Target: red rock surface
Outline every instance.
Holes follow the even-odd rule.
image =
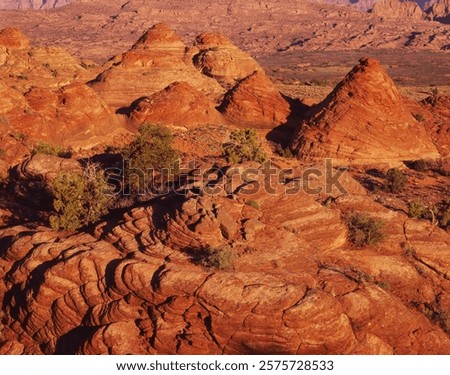
[[[28,38],[23,33],[20,29],[14,28],[7,28],[0,31],[0,47],[8,49],[27,49],[30,45]]]
[[[122,107],[127,107],[134,101],[142,97],[149,96],[162,90],[173,82],[183,81],[188,83],[213,99],[215,99],[224,91],[215,80],[200,73],[194,66],[185,46],[178,35],[164,24],[157,24],[147,31],[130,50],[115,59],[111,67],[104,72],[91,83],[91,87],[114,109],[118,109]]]
[[[434,95],[425,99],[421,102],[422,106],[428,111],[428,115],[424,119],[429,121],[425,125],[429,130],[434,141],[438,149],[442,156],[446,157],[450,157],[450,124],[448,120],[450,117],[450,97],[443,95]]]
[[[204,33],[197,37],[195,45],[200,51],[196,53],[193,59],[195,66],[205,74],[214,78],[222,85],[227,88],[231,88],[241,80],[252,74],[254,72],[263,70],[260,66],[251,56],[232,44],[230,40],[223,35],[216,33]]]
[[[162,91],[140,100],[135,106],[130,116],[131,122],[136,126],[146,123],[162,124],[168,126],[185,127],[189,128],[204,125],[220,125],[226,122],[222,115],[215,109],[215,104],[202,93],[187,83],[185,82],[177,82],[170,85]]]
[[[346,77],[324,101],[312,109],[294,137],[293,146],[300,158],[332,158],[336,162],[342,164],[363,164],[378,163],[397,164],[404,160],[411,160],[427,158],[436,160],[440,155],[425,129],[422,123],[418,122],[406,107],[393,82],[376,59],[361,59],[361,61]]]
[[[427,226],[400,213],[392,212],[375,202],[348,176],[342,180],[349,193],[336,199],[334,206],[327,208],[316,202],[317,197],[301,193],[286,196],[286,189],[292,186],[272,180],[275,193],[243,193],[248,185],[231,172],[215,186],[226,186],[219,195],[171,195],[125,213],[120,220],[113,217],[96,229],[96,238],[84,233],[53,232],[43,226],[32,229],[20,226],[0,230],[2,253],[0,260],[0,297],[5,313],[3,336],[8,340],[0,345],[0,353],[33,354],[71,353],[88,354],[212,354],[341,354],[345,353],[378,354],[450,353],[450,339],[440,326],[427,319],[427,311],[449,308],[448,289],[446,253],[450,251],[450,235],[436,228],[431,238]],[[377,217],[389,220],[388,240],[376,248],[361,250],[350,249],[346,241],[346,228],[340,220],[341,210],[350,208],[368,211]],[[205,246],[234,249],[234,269],[217,270],[193,264],[192,259]],[[414,249],[413,255],[404,255],[400,244],[406,242]],[[259,210],[244,203],[252,198],[259,203]],[[261,175],[255,179],[261,183],[266,179]],[[317,228],[327,234],[318,237]],[[231,199],[228,188],[236,192]],[[189,190],[202,181],[194,181]]]
[[[285,123],[290,113],[290,108],[289,104],[264,72],[257,71],[240,81],[237,85],[226,94],[220,110],[223,114],[239,127],[266,128],[272,128]]]

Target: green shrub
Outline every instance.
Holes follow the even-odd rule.
[[[387,282],[382,281],[378,281],[377,283],[376,281],[376,285],[380,288],[386,291],[390,291],[391,289],[391,285]]]
[[[43,154],[56,156],[64,158],[69,158],[72,156],[72,152],[70,150],[66,150],[59,146],[52,145],[45,142],[40,142],[34,147],[33,152],[35,154]]]
[[[6,151],[4,149],[0,149],[0,158],[4,157],[6,155]]]
[[[435,210],[436,218],[438,221],[439,226],[445,229],[446,228],[450,226],[450,198],[446,198],[448,199],[443,200],[436,206]]]
[[[146,188],[148,183],[145,171],[151,169],[168,173],[176,174],[178,171],[178,152],[172,147],[173,137],[169,129],[157,125],[143,124],[140,128],[136,138],[125,148],[120,151],[125,162],[124,173],[125,179],[132,189],[137,189],[141,190]]]
[[[248,200],[244,203],[247,203],[245,204],[251,207],[259,210],[260,209],[260,205],[258,201],[254,200]]]
[[[425,121],[425,119],[423,115],[419,113],[415,113],[417,114],[413,114],[414,118],[419,122],[421,122]]]
[[[288,147],[283,148],[282,146],[278,144],[275,151],[278,155],[284,158],[294,158],[294,156],[290,148]]]
[[[421,172],[425,172],[430,170],[431,168],[430,163],[425,160],[421,159],[419,160],[417,160],[410,163],[410,168],[416,171]]]
[[[380,220],[373,218],[366,214],[360,213],[356,213],[358,214],[353,214],[346,218],[346,222],[349,230],[348,234],[348,238],[350,242],[356,246],[361,247],[369,245],[374,245],[382,241],[385,237],[383,231],[384,223]]]
[[[210,248],[201,250],[200,259],[199,263],[203,266],[209,268],[214,268],[220,270],[224,270],[233,268],[233,264],[234,256],[232,248],[229,246],[223,246],[225,247],[214,248]]]
[[[407,175],[402,172],[397,168],[391,168],[393,169],[389,169],[386,176],[387,180],[387,189],[392,193],[399,193],[405,189],[408,179]]]
[[[14,139],[20,142],[23,142],[27,140],[27,136],[23,133],[14,133],[13,135]]]
[[[248,161],[255,161],[261,163],[265,162],[268,158],[263,149],[262,144],[255,129],[245,129],[243,130],[236,130],[231,133],[230,137],[230,141],[222,145],[223,152],[223,156],[230,164],[239,164]]]
[[[415,219],[427,218],[428,213],[430,209],[419,200],[417,200],[417,199],[413,201],[408,203],[408,213],[410,217],[417,218]]]
[[[108,212],[112,199],[111,190],[103,171],[99,170],[95,164],[89,164],[82,173],[70,172],[62,172],[56,176],[52,183],[51,190],[54,198],[53,205],[55,212],[50,218],[50,225],[55,230],[65,229],[66,230],[76,230],[86,225],[97,221]]]

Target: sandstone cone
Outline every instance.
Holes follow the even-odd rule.
[[[232,87],[241,80],[254,72],[263,70],[259,64],[249,55],[241,50],[233,44],[224,35],[217,33],[204,33],[197,37],[196,42],[196,47],[200,49],[200,52],[194,56],[194,65],[205,74],[216,79],[222,85],[227,88]]]
[[[283,97],[269,78],[262,71],[257,71],[252,74],[241,81],[231,90],[226,94],[220,109],[223,114],[238,126],[244,127],[263,128],[273,128],[286,122],[290,112],[290,108],[289,104]]]
[[[376,59],[364,58],[358,64],[323,102],[312,109],[307,118],[301,125],[293,140],[292,146],[297,152],[299,158],[333,158],[338,164],[359,164],[382,163],[395,164],[405,160],[411,160],[427,158],[433,159],[441,157],[424,128],[405,107],[404,103],[393,82],[383,69],[380,63]]]
[[[91,85],[109,105],[115,109],[128,106],[138,98],[148,96],[162,90],[175,81],[184,81],[213,98],[221,95],[224,91],[215,80],[200,73],[189,59],[186,53],[186,47],[178,36],[164,24],[157,24],[147,31],[130,50],[124,53],[111,67],[96,78]]]
[[[132,112],[130,117],[132,123],[136,126],[146,122],[173,126],[186,127],[194,127],[202,125],[216,125],[223,124],[225,121],[222,115],[217,111],[213,102],[207,98],[204,94],[185,82],[175,82],[163,90],[139,101]]]
[[[45,140],[50,143],[74,147],[89,148],[103,141],[108,137],[122,130],[123,126],[117,117],[96,93],[96,92],[86,85],[81,83],[73,83],[55,92],[49,90],[36,88],[29,91],[25,96],[30,110],[28,116],[28,126],[26,131],[30,138]]]

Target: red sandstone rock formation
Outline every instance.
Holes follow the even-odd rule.
[[[445,157],[450,157],[450,124],[448,120],[450,117],[450,97],[443,95],[434,95],[425,99],[421,102],[422,106],[430,113],[425,120],[427,120],[425,126],[430,131],[432,139],[433,139],[441,155]]]
[[[26,49],[30,47],[30,43],[28,39],[22,31],[16,28],[7,28],[0,31],[0,46],[8,50],[8,49],[12,50],[17,49]]]
[[[185,82],[177,82],[170,85],[162,91],[140,100],[135,106],[130,116],[131,122],[136,126],[146,123],[162,124],[164,125],[190,128],[202,125],[220,125],[226,122],[222,115],[217,111],[213,102],[207,98],[204,94]]]
[[[448,295],[450,285],[445,276],[448,263],[445,256],[449,251],[449,234],[437,229],[431,238],[425,224],[389,210],[376,203],[349,176],[341,180],[350,193],[336,199],[334,207],[326,208],[315,201],[315,197],[302,193],[286,196],[285,191],[296,181],[280,182],[277,177],[272,179],[274,192],[244,193],[250,186],[231,172],[215,185],[226,189],[216,195],[170,195],[129,211],[119,220],[113,217],[96,229],[96,238],[88,234],[55,232],[43,227],[32,229],[20,226],[0,230],[0,298],[5,314],[0,354],[76,353],[81,354],[222,354],[340,354],[345,353],[376,354],[450,353],[450,340],[441,327],[427,319],[427,309],[447,311],[450,306]],[[346,229],[340,219],[341,211],[349,208],[367,211],[389,222],[387,241],[375,248],[357,250],[349,248],[346,241]],[[196,265],[194,260],[207,247],[234,250],[233,268],[219,270]],[[413,256],[405,256],[400,244],[406,241],[415,251]],[[259,209],[244,203],[249,199],[257,200]],[[261,175],[254,180],[262,183],[267,179]]]
[[[285,123],[290,113],[290,106],[269,78],[262,71],[257,71],[252,74],[241,81],[231,90],[226,94],[220,109],[227,118],[238,126],[242,127],[265,128],[271,128]]]
[[[385,72],[379,62],[370,58],[361,60],[346,77],[324,101],[312,109],[294,137],[293,146],[300,158],[332,158],[338,163],[343,164],[398,163],[404,160],[411,160],[427,158],[434,159],[441,157],[421,123],[417,121],[406,107],[393,82]]]
[[[250,75],[254,72],[263,70],[260,66],[251,56],[244,52],[234,45],[223,35],[216,33],[204,33],[197,37],[195,46],[200,50],[193,58],[195,66],[205,74],[216,79],[221,84],[227,88],[231,88],[241,80]]]
[[[64,6],[74,1],[72,0],[14,0],[0,0],[0,9],[16,9],[20,10],[25,9],[37,9],[35,10],[53,9],[59,7]]]
[[[213,99],[222,94],[223,90],[215,80],[200,73],[194,66],[180,37],[164,24],[157,24],[147,31],[130,50],[117,57],[112,66],[93,81],[91,85],[110,106],[115,109],[128,106],[135,100],[145,96],[149,96],[163,89],[172,83],[178,81],[183,81],[188,83]]]

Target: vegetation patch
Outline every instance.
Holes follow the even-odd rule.
[[[56,176],[52,183],[51,190],[54,198],[53,201],[54,214],[50,216],[50,224],[53,230],[75,230],[89,224],[97,222],[102,216],[108,213],[112,200],[112,192],[105,175],[95,164],[88,164],[83,173],[69,172],[62,172]]]
[[[178,151],[172,147],[173,137],[169,129],[162,126],[147,124],[142,124],[136,137],[127,147],[122,149],[121,153],[124,160],[124,174],[127,185],[133,190],[143,191],[147,188],[150,177],[147,172],[151,170],[160,172],[167,175],[175,175],[178,171]]]
[[[396,194],[402,192],[405,188],[408,181],[408,176],[401,171],[397,168],[392,168],[390,169],[389,169],[386,175],[386,181],[387,179],[386,188],[389,192]]]
[[[379,243],[383,241],[385,237],[383,230],[384,226],[384,222],[378,219],[372,217],[364,213],[357,213],[347,216],[345,219],[348,229],[348,240],[354,245],[358,247],[362,247],[374,245]]]
[[[260,205],[258,201],[254,200],[248,200],[244,203],[247,203],[245,204],[251,207],[259,210],[260,209]]]
[[[231,133],[229,142],[222,144],[223,151],[222,153],[224,158],[231,164],[239,164],[248,161],[254,161],[262,163],[268,160],[268,155],[264,152],[261,141],[255,129],[245,129],[241,130],[236,130]]]
[[[228,245],[219,247],[202,249],[188,252],[189,253],[194,264],[200,265],[207,268],[211,268],[219,270],[228,270],[233,268],[234,259],[235,257],[233,249]]]
[[[417,199],[408,203],[408,215],[413,218],[429,220],[433,224],[437,225],[444,229],[448,228],[450,225],[450,198],[447,198],[432,206],[428,205]]]
[[[59,146],[49,144],[49,143],[44,142],[40,142],[35,145],[33,152],[35,154],[41,154],[57,156],[63,158],[71,158],[72,156],[72,152],[71,150],[67,150]]]

